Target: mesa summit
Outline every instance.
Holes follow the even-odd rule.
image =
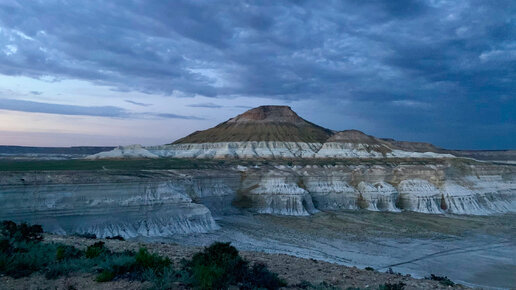
[[[334,131],[314,124],[300,117],[289,106],[261,106],[249,110],[210,129],[195,132],[170,144],[165,145],[144,147],[139,145],[120,146],[110,151],[97,153],[86,158],[90,159],[123,158],[158,158],[162,157],[215,159],[236,158],[246,159],[261,158],[271,159],[286,158],[433,158],[453,158],[454,156],[434,146],[416,146],[423,143],[404,142],[409,145],[392,140],[375,138],[357,130]]]

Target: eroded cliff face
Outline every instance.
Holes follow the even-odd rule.
[[[411,211],[433,214],[448,213],[459,214],[488,215],[516,211],[516,167],[510,166],[462,162],[455,160],[432,164],[414,163],[410,164],[386,162],[367,165],[267,165],[262,163],[255,166],[222,166],[216,170],[155,170],[123,172],[112,171],[40,172],[8,172],[0,174],[0,218],[43,224],[46,230],[59,233],[93,233],[101,237],[120,235],[125,237],[144,236],[163,236],[214,231],[218,228],[214,218],[240,213],[244,211],[266,214],[307,216],[322,211],[336,210]]]
[[[320,166],[290,167],[281,166],[267,172],[266,182],[262,181],[258,183],[262,199],[275,199],[279,188],[272,186],[271,190],[266,189],[271,180],[282,177],[290,180],[283,188],[283,194],[289,194],[290,200],[298,199],[301,204],[305,205],[305,211],[297,206],[295,211],[288,208],[269,209],[270,212],[298,212],[302,213],[313,211],[313,207],[318,210],[361,209],[398,212],[404,210],[426,213],[442,213],[486,215],[516,211],[516,176],[513,167],[485,165],[456,165],[446,162],[439,165],[394,165]],[[255,173],[263,177],[263,173],[250,169],[246,174],[251,179]],[[307,201],[306,192],[311,197],[311,201]],[[271,205],[280,205],[276,202],[270,202]]]
[[[313,158],[317,159],[338,158],[344,159],[350,158],[453,158],[454,155],[430,152],[414,152],[399,150],[392,150],[382,145],[355,143],[332,142],[318,143],[274,141],[246,141],[244,142],[218,142],[196,143],[185,143],[166,145],[142,147],[135,145],[118,147],[110,151],[98,153],[87,157],[87,159],[107,159],[144,157],[149,158],[187,158],[210,159],[254,159],[258,158],[273,159],[282,159]]]
[[[236,190],[218,182],[212,186],[210,182],[211,172],[204,172],[204,178],[196,179],[189,175],[172,171],[119,173],[107,172],[79,172],[3,173],[0,177],[0,219],[8,219],[42,224],[47,231],[58,233],[93,233],[100,237],[120,235],[124,237],[147,236],[167,236],[177,234],[200,233],[216,230],[218,228],[209,209],[201,201],[220,209],[225,206],[223,197],[227,193],[232,193]],[[210,188],[210,194],[205,194],[206,188]],[[222,196],[213,201],[209,198]]]

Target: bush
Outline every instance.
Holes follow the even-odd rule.
[[[248,262],[241,258],[237,250],[228,243],[224,243],[216,242],[202,252],[195,254],[190,261],[186,262],[185,269],[190,275],[190,282],[199,289],[221,289],[226,288],[230,285],[239,285],[243,289],[254,289],[259,288],[276,289],[287,284],[278,278],[277,274],[270,272],[264,264],[256,264],[249,269]]]
[[[56,260],[61,261],[69,259],[75,259],[81,257],[83,254],[83,252],[72,246],[64,245],[60,245],[57,247],[56,254]]]
[[[278,274],[269,271],[265,264],[258,263],[253,265],[248,274],[245,283],[249,285],[249,289],[261,288],[272,289],[277,289],[281,287],[286,286],[286,283],[280,279],[279,280]]]
[[[375,271],[375,269],[371,267],[367,266],[369,267],[365,267],[365,270],[370,271]]]
[[[192,281],[194,285],[202,289],[217,289],[226,288],[230,285],[234,285],[242,281],[247,271],[247,263],[239,255],[237,250],[228,243],[224,243],[216,242],[202,252],[195,254],[191,260],[186,266],[192,277]]]
[[[302,289],[321,290],[338,290],[341,288],[336,287],[325,281],[322,282],[316,285],[314,285],[311,283],[306,281],[302,281],[302,282],[293,286],[297,289]],[[345,289],[348,290],[361,290],[358,288],[353,288],[349,287]]]
[[[74,234],[75,236],[88,239],[95,239],[97,238],[95,234],[89,233],[78,233]]]
[[[446,276],[439,276],[432,274],[431,273],[430,277],[425,277],[425,279],[427,279],[437,281],[441,284],[447,286],[455,286],[455,283],[452,281]]]
[[[95,264],[95,262],[89,259],[81,258],[72,258],[66,259],[49,265],[45,270],[44,268],[45,274],[46,279],[55,279],[61,276],[76,272],[86,272],[90,271]]]
[[[116,276],[122,275],[127,273],[136,272],[136,263],[134,255],[118,254],[113,254],[108,256],[104,257],[104,260],[98,265],[103,269],[112,272]],[[131,278],[140,278],[136,275],[132,275]]]
[[[107,282],[111,281],[115,278],[115,274],[112,272],[108,270],[104,270],[94,279],[98,282]]]
[[[25,223],[18,225],[12,221],[3,221],[0,226],[0,233],[5,237],[9,239],[13,239],[19,242],[23,241],[24,242],[35,241],[35,242],[43,240],[43,235],[42,237],[43,230],[41,225],[29,225]]]
[[[95,258],[99,256],[103,253],[108,251],[108,250],[104,248],[104,242],[100,241],[95,243],[94,244],[87,247],[85,254],[86,258],[93,259],[91,258]]]
[[[147,269],[150,269],[156,272],[160,273],[165,269],[163,268],[170,267],[171,263],[170,259],[166,257],[164,258],[156,254],[150,254],[146,248],[140,248],[138,252],[135,256],[136,266],[139,267],[142,272]]]
[[[1,258],[0,258],[2,266],[0,268],[1,272],[14,278],[18,278],[28,276],[33,273],[41,270],[51,263],[55,262],[56,247],[53,245],[29,242],[31,243],[21,243],[17,245],[11,253],[4,253],[0,254]]]
[[[173,284],[177,282],[187,284],[188,280],[188,273],[181,271],[175,271],[172,267],[168,267],[163,270],[163,273],[160,274],[150,269],[148,269],[142,273],[142,280],[146,281],[150,281],[153,285],[152,289],[156,290],[175,289],[179,287]]]
[[[406,284],[402,282],[399,282],[395,284],[388,283],[381,285],[380,285],[378,289],[381,290],[402,290],[404,289]]]
[[[110,237],[106,237],[106,239],[113,240],[125,241],[125,240],[122,236],[118,235]]]
[[[165,273],[166,273],[170,279],[173,272],[170,259],[161,257],[159,255],[149,253],[146,248],[142,248],[135,254],[132,252],[121,253],[121,254],[110,253],[106,256],[104,261],[99,264],[102,271],[96,280],[100,282],[110,281],[117,277],[140,280],[144,281],[150,279],[154,281],[159,281],[161,285],[170,282],[168,281],[164,281]]]
[[[0,242],[0,253],[7,253],[12,252],[13,249],[11,245],[9,240],[7,239],[1,239]]]

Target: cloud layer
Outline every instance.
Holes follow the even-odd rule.
[[[445,145],[470,147],[474,145],[516,147],[516,2],[511,0],[489,1],[473,0],[365,1],[172,1],[32,1],[26,2],[10,0],[0,2],[0,74],[61,79],[80,79],[115,87],[123,92],[132,90],[162,94],[199,95],[217,98],[248,97],[265,97],[285,101],[315,100],[323,107],[327,106],[347,116],[367,119],[372,123],[382,124],[386,135],[395,134],[409,136],[411,132],[423,131],[442,132],[441,136],[433,134],[432,141]],[[116,108],[103,108],[101,114],[121,114]],[[203,108],[219,108],[215,101],[196,105]],[[139,102],[127,101],[135,105],[147,105]]]
[[[61,115],[86,116],[120,118],[161,118],[176,119],[199,120],[203,120],[203,118],[197,117],[166,113],[133,113],[121,108],[113,106],[90,106],[68,105],[19,100],[11,99],[0,99],[0,110],[52,114]]]

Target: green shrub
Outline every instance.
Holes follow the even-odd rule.
[[[139,267],[142,272],[147,269],[151,269],[157,272],[162,272],[164,268],[165,268],[171,265],[170,259],[166,257],[164,258],[156,254],[150,254],[146,248],[140,248],[138,252],[135,256],[136,266]]]
[[[130,272],[136,272],[136,263],[134,255],[117,254],[113,254],[103,258],[105,259],[100,263],[99,262],[99,267],[105,270],[112,272],[116,276],[124,274]]]
[[[229,287],[230,282],[225,278],[227,273],[221,268],[216,265],[197,265],[192,269],[192,273],[194,280],[194,285],[201,289],[220,289]]]
[[[11,245],[9,240],[7,239],[1,239],[0,242],[0,253],[8,253],[12,251],[13,249],[13,247]]]
[[[446,276],[439,276],[432,274],[431,273],[430,277],[425,277],[425,279],[427,279],[437,281],[441,284],[447,286],[455,286],[455,283],[452,281]]]
[[[69,259],[76,259],[82,256],[83,252],[72,246],[64,245],[60,245],[57,247],[56,254],[56,259],[57,261],[61,261]]]
[[[95,234],[89,233],[75,233],[74,235],[78,237],[89,239],[95,239],[97,238]]]
[[[190,282],[196,287],[202,289],[222,289],[226,288],[230,285],[238,285],[242,289],[255,289],[259,288],[276,289],[287,284],[280,279],[277,274],[270,272],[264,264],[256,264],[250,268],[248,262],[241,258],[237,250],[228,243],[223,243],[217,242],[193,256],[191,260],[185,263],[185,270],[190,274]]]
[[[75,258],[65,259],[52,264],[48,265],[44,271],[46,279],[55,279],[60,277],[64,275],[69,275],[70,273],[81,272],[88,272],[92,269],[95,264],[95,262],[89,259],[81,258]]]
[[[193,285],[202,289],[217,289],[226,288],[230,285],[234,285],[243,280],[243,278],[247,273],[247,262],[240,257],[237,250],[228,243],[224,243],[216,242],[202,252],[195,254],[187,264],[187,268],[191,275]]]
[[[16,241],[22,241],[26,242],[31,241],[37,242],[42,240],[43,238],[42,234],[43,232],[41,225],[29,225],[25,223],[18,225],[12,221],[3,221],[0,225],[0,233],[5,237],[10,239],[14,239]]]
[[[115,274],[112,272],[108,270],[104,270],[94,279],[98,282],[107,282],[111,281],[115,278]]]
[[[370,271],[375,271],[375,269],[371,267],[367,266],[369,267],[365,267],[365,270]]]
[[[125,241],[125,240],[122,236],[118,235],[114,236],[106,237],[106,239],[110,240],[114,240]]]
[[[406,284],[402,282],[399,282],[395,284],[387,283],[384,284],[379,286],[378,289],[381,290],[402,290],[404,289]]]
[[[104,242],[99,241],[99,242],[94,243],[94,244],[87,247],[85,254],[86,258],[93,259],[91,258],[95,258],[99,256],[103,253],[109,251],[105,248],[104,247]]]
[[[160,274],[150,269],[143,272],[142,276],[142,280],[151,282],[153,285],[150,289],[157,290],[174,289],[178,288],[176,283],[178,282],[186,285],[188,282],[188,273],[181,271],[176,271],[170,266],[163,270],[163,273]]]
[[[283,280],[279,279],[278,274],[269,271],[266,265],[261,263],[253,264],[253,267],[249,270],[245,281],[245,285],[248,285],[249,289],[261,288],[272,289],[277,289],[287,285]]]
[[[11,254],[3,254],[2,271],[5,274],[14,278],[24,277],[41,270],[51,263],[55,262],[55,256],[56,248],[54,245],[37,243],[20,243]]]

